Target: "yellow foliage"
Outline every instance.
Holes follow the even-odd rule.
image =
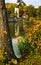
[[[0,49],[0,59],[3,59],[2,51]]]
[[[6,4],[6,8],[10,8],[12,6],[10,4]]]
[[[34,22],[36,21],[34,17],[30,17],[29,20],[31,22],[35,21]]]
[[[17,64],[17,60],[13,59],[11,61],[13,64]]]
[[[40,46],[41,48],[41,40],[38,41],[38,46]]]

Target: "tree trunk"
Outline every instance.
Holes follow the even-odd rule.
[[[12,43],[10,35],[10,32],[8,24],[8,20],[6,11],[5,4],[5,0],[0,0],[0,44],[2,44],[5,50],[9,56],[10,58],[13,53],[12,44]]]

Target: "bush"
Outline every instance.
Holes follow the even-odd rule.
[[[23,42],[19,43],[18,47],[19,47],[21,55],[25,55],[27,52],[29,54],[32,50],[31,42],[30,44],[27,38],[25,41],[26,42]]]

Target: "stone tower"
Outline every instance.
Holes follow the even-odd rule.
[[[11,55],[10,54],[13,54],[12,44],[11,40],[9,27],[8,24],[8,20],[6,12],[5,4],[5,0],[0,0],[0,44],[4,45],[2,47],[2,49],[5,49],[5,53],[6,51],[8,55],[10,55],[9,57],[9,59]]]
[[[17,0],[17,3],[21,4],[25,4],[26,5],[23,0]]]

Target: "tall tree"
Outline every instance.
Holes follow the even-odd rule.
[[[40,5],[36,12],[37,18],[40,19],[41,19],[41,7]]]
[[[34,6],[30,5],[28,6],[27,7],[27,13],[29,16],[30,17],[34,17],[35,15],[35,10]]]
[[[6,8],[5,8],[5,0],[0,0],[0,28],[1,30],[0,30],[0,33],[2,37],[1,37],[2,39],[0,39],[0,41],[2,41],[5,49],[4,49],[7,52],[7,56],[8,56],[6,59],[8,58],[9,61],[13,53],[13,49],[12,49],[12,41],[11,41],[11,37],[10,37],[10,30],[9,30],[9,26],[8,26],[8,19],[7,18]],[[8,57],[9,57],[9,58]]]

